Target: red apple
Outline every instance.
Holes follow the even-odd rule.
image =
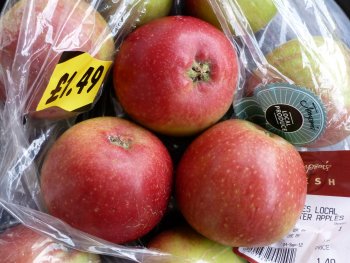
[[[7,97],[10,101],[20,95],[21,102],[18,107],[25,114],[29,113],[38,118],[64,118],[74,114],[63,110],[57,107],[53,107],[39,112],[35,112],[38,104],[48,84],[54,69],[63,51],[79,51],[86,52],[98,59],[105,60],[112,60],[115,52],[113,37],[107,24],[100,14],[89,5],[83,1],[62,0],[58,1],[44,0],[20,0],[10,10],[3,15],[0,21],[0,64],[3,70],[7,70],[12,79],[0,80],[0,88],[3,100]]]
[[[150,249],[172,254],[169,258],[162,260],[162,262],[171,263],[195,262],[218,263],[226,263],[230,262],[235,263],[243,263],[247,260],[242,259],[233,252],[232,247],[222,245],[206,238],[193,230],[192,228],[184,226],[166,230],[155,236],[146,246]],[[146,261],[146,263],[151,261]]]
[[[233,247],[244,246],[261,246],[270,244],[279,240],[291,230],[297,221],[305,202],[307,181],[304,165],[300,155],[292,145],[282,138],[266,131],[254,124],[243,120],[230,119],[215,125],[197,137],[186,150],[178,166],[176,184],[176,196],[179,207],[182,213],[191,226],[204,236],[219,243]]]
[[[99,256],[94,254],[85,253],[70,249],[57,242],[50,238],[40,234],[22,225],[17,225],[6,230],[0,234],[0,263],[23,263],[44,262],[67,263],[97,263],[101,262]]]
[[[320,37],[313,37],[307,44],[297,39],[290,40],[275,49],[266,56],[268,63],[278,70],[282,75],[292,80],[297,87],[301,87],[309,90],[322,101],[326,116],[326,124],[323,133],[314,141],[306,145],[308,147],[322,147],[335,144],[343,140],[350,135],[349,125],[350,111],[350,49],[342,42],[330,38]],[[255,89],[261,85],[273,82],[286,82],[286,80],[272,76],[270,71],[263,73],[258,68],[248,80],[245,90],[247,96],[252,96]],[[306,120],[307,114],[303,113]]]
[[[140,27],[130,34],[123,43],[115,59],[115,66],[113,74],[115,91],[118,98],[125,111],[135,120],[154,131],[170,135],[187,135],[194,134],[208,127],[219,120],[231,106],[238,80],[238,62],[236,53],[232,44],[223,33],[211,25],[196,18],[180,16],[169,16],[155,20]]]
[[[251,1],[243,0],[230,0],[227,2],[234,2],[241,10],[242,14],[248,22],[250,27],[252,28],[253,32],[257,32],[268,24],[277,13],[277,9],[273,1],[274,0],[249,0]],[[184,0],[185,12],[190,15],[194,16],[209,22],[219,28],[221,28],[220,23],[213,9],[208,0]]]
[[[55,143],[46,155],[41,172],[41,186],[43,197],[49,213],[63,220],[75,228],[114,243],[123,243],[134,240],[148,233],[160,220],[165,213],[170,196],[172,181],[172,162],[168,151],[158,138],[143,128],[128,121],[115,117],[97,117],[77,124],[65,132]]]

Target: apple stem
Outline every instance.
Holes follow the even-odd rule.
[[[126,139],[119,136],[110,135],[112,136],[108,136],[110,137],[108,138],[111,143],[115,145],[123,148],[127,150],[128,149],[131,147],[131,141],[130,139]]]
[[[196,82],[205,81],[206,82],[210,80],[210,66],[208,62],[200,62],[194,61],[191,68],[188,71],[188,76],[193,80],[191,81]]]

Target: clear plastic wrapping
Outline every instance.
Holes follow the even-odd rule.
[[[213,1],[213,6],[218,18],[222,20],[222,26],[228,36],[235,34],[235,40],[241,51],[241,61],[244,68],[241,91],[236,98],[235,104],[237,117],[250,119],[263,124],[274,132],[281,135],[297,146],[305,148],[318,148],[335,147],[339,144],[340,149],[346,149],[349,132],[349,119],[347,98],[349,90],[349,48],[348,44],[346,20],[339,20],[339,13],[331,14],[329,6],[325,2],[303,1],[272,1],[277,9],[276,14],[263,30],[254,33],[238,4],[234,1]],[[288,109],[289,118],[275,120],[272,115],[277,113],[272,110],[270,115],[263,116],[262,112],[266,112],[271,105],[288,104],[299,103],[302,95],[294,101],[286,101],[278,98],[266,103],[262,102],[265,96],[299,96],[294,90],[312,91],[310,96],[320,101],[311,105],[301,105],[300,113],[305,111],[304,117],[294,115]],[[281,83],[286,83],[290,89],[280,87]],[[301,122],[307,122],[308,128],[303,126]],[[251,108],[248,112],[245,107]],[[303,121],[297,119],[303,117]],[[311,103],[311,98],[307,103]],[[256,107],[253,112],[252,107]]]
[[[31,229],[68,247],[81,251],[100,254],[101,260],[92,256],[89,262],[166,262],[174,257],[146,247],[147,238],[121,245],[108,242],[75,229],[64,222],[46,213],[40,186],[40,168],[47,152],[58,137],[75,123],[96,116],[124,116],[123,110],[111,91],[111,79],[109,71],[113,65],[114,56],[123,40],[134,28],[148,22],[142,18],[152,0],[77,0],[7,0],[0,18],[0,231],[17,227],[21,231],[29,231],[16,225],[20,223]],[[212,8],[222,30],[237,48],[240,60],[241,71],[239,86],[227,117],[243,118],[260,124],[290,140],[301,151],[342,151],[350,149],[350,22],[334,1],[285,0],[272,0],[276,14],[258,30],[248,20],[239,1],[208,0],[207,4]],[[192,138],[172,138],[164,137],[163,140],[171,153],[178,157]],[[176,209],[175,202],[172,198],[160,229],[183,220]],[[171,13],[168,6],[162,12],[175,15],[184,14],[184,1],[172,1]],[[295,96],[295,110],[283,107],[290,104],[278,97]],[[311,134],[293,134],[305,128],[312,130]],[[270,103],[264,104],[265,93],[269,96],[275,96]],[[11,242],[0,236],[0,252],[4,243]],[[272,113],[269,121],[264,114],[270,107]],[[72,89],[69,83],[74,83],[77,89]],[[1,258],[0,262],[12,262]],[[57,69],[58,63],[65,66]]]
[[[233,104],[235,117],[246,119],[259,124],[285,138],[295,145],[303,158],[308,176],[308,194],[304,209],[294,229],[280,241],[267,247],[240,248],[235,251],[251,262],[300,262],[327,261],[342,262],[347,260],[345,255],[348,248],[345,236],[346,230],[343,226],[347,225],[346,210],[349,193],[347,167],[341,160],[348,160],[349,140],[349,115],[348,100],[350,70],[349,65],[349,20],[334,1],[284,1],[274,0],[277,12],[264,29],[254,33],[236,1],[210,1],[224,31],[229,35],[233,35],[234,42],[240,47],[243,72],[242,85]],[[334,218],[325,214],[325,208],[333,212]],[[300,123],[307,123],[306,128]]]
[[[22,1],[7,1],[2,12],[0,23],[1,33],[0,38],[1,128],[1,174],[0,178],[1,228],[6,229],[20,222],[30,228],[46,234],[68,246],[80,250],[107,255],[112,255],[139,261],[146,257],[156,253],[140,248],[126,247],[108,243],[74,229],[61,221],[45,213],[39,182],[39,173],[41,164],[46,151],[61,133],[81,119],[81,114],[94,107],[101,96],[103,87],[108,78],[108,74],[116,51],[124,37],[133,30],[142,17],[148,1],[86,1],[24,0]],[[58,101],[76,95],[72,107],[62,110],[63,100],[59,105],[38,110],[39,100],[43,99],[43,92],[49,93],[46,102],[53,96]],[[80,95],[78,90],[70,90],[69,83],[74,80],[74,75],[77,83],[82,82]],[[61,80],[61,86],[49,86],[53,76]],[[64,68],[55,75],[57,62],[62,63],[68,62],[73,64],[64,64]],[[78,97],[89,93],[89,88],[92,93],[95,89],[95,94],[87,98]],[[97,71],[104,65],[103,74]],[[86,75],[90,67],[95,71]],[[116,108],[114,114],[121,113]],[[88,56],[84,60],[80,55]],[[61,78],[68,75],[66,79]]]

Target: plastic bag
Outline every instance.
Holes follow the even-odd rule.
[[[6,229],[19,222],[23,223],[28,227],[41,232],[75,249],[101,254],[110,255],[141,261],[149,255],[160,254],[140,248],[125,247],[105,242],[76,230],[59,220],[41,211],[45,211],[40,191],[39,180],[39,168],[46,151],[60,134],[82,118],[83,113],[94,107],[101,96],[116,51],[122,40],[140,21],[149,1],[103,1],[96,0],[90,1],[30,0],[14,1],[10,0],[5,3],[0,22],[0,88],[1,92],[0,125],[0,159],[1,173],[0,178],[1,228]],[[120,113],[116,107],[114,114]]]
[[[295,145],[303,158],[308,175],[308,194],[304,209],[294,229],[279,242],[265,247],[238,248],[234,250],[250,262],[347,262],[348,240],[346,233],[348,224],[347,219],[349,212],[347,208],[350,194],[347,164],[349,145],[349,116],[348,100],[350,89],[349,81],[350,71],[350,40],[349,35],[350,21],[333,1],[305,1],[301,0],[287,1],[273,0],[278,10],[276,15],[263,30],[253,33],[246,18],[235,1],[211,1],[222,27],[228,35],[236,34],[234,38],[241,51],[242,64],[245,71],[242,87],[234,103],[234,117],[250,120],[285,138]],[[228,25],[223,21],[229,21]]]
[[[274,3],[278,11],[272,21],[260,32],[254,34],[247,21],[234,1],[220,2],[213,2],[220,17],[229,21],[231,27],[223,26],[228,35],[233,27],[237,43],[242,51],[241,58],[245,72],[243,79],[243,87],[234,104],[236,117],[248,119],[261,124],[269,130],[282,136],[295,145],[306,148],[318,148],[339,145],[340,149],[347,148],[346,140],[349,134],[349,113],[347,103],[349,88],[349,49],[343,33],[346,28],[339,27],[333,18],[324,2],[304,1],[276,1]],[[275,97],[269,101],[270,97]]]
[[[101,262],[99,255],[85,253],[73,250],[66,247],[61,244],[22,225],[17,225],[4,231],[1,235],[1,240],[0,253],[2,257],[0,261],[9,263],[13,262],[75,262],[80,261],[84,262],[97,263]],[[9,253],[9,251],[21,251],[18,253]]]
[[[97,115],[122,115],[123,111],[117,101],[110,95],[107,82],[103,95],[99,90],[91,103],[74,109],[72,115],[63,115],[63,119],[45,119],[36,116],[37,102],[31,100],[38,90],[30,94],[34,89],[27,83],[44,81],[39,77],[28,75],[30,65],[18,56],[10,67],[0,67],[0,80],[5,86],[3,94],[6,98],[0,112],[0,129],[1,133],[0,144],[0,203],[3,208],[0,212],[1,226],[3,230],[20,221],[26,226],[53,238],[72,248],[107,256],[116,256],[116,259],[106,257],[107,261],[118,261],[129,260],[139,262],[163,262],[171,256],[155,251],[146,249],[142,241],[121,245],[112,244],[74,229],[63,222],[41,211],[45,211],[38,181],[39,174],[38,169],[47,150],[60,134],[77,121]],[[210,0],[209,2],[214,9],[224,31],[240,50],[242,67],[245,71],[241,78],[241,85],[233,104],[236,114],[238,104],[244,96],[250,77],[253,73],[261,78],[261,82],[265,84],[276,79],[293,85],[292,80],[270,65],[264,55],[281,44],[296,38],[308,46],[308,43],[318,44],[312,36],[318,33],[331,38],[329,47],[336,47],[332,39],[340,39],[349,45],[348,20],[342,19],[336,6],[329,3],[300,0],[285,2],[281,0],[274,0],[278,11],[275,17],[260,31],[253,33],[245,17],[241,13],[235,1],[220,1]],[[132,29],[142,10],[137,4],[143,1],[120,1],[121,4],[116,11],[108,14],[109,7],[102,1],[93,0],[92,5],[103,13],[107,14],[107,20],[116,48],[121,43],[125,35]],[[27,0],[29,4],[25,6],[26,19],[22,26],[29,26],[36,17],[32,16],[33,3],[44,0]],[[166,142],[171,150],[181,152],[181,148],[188,144],[188,140],[176,141],[170,139]],[[328,146],[324,149],[343,150],[349,148],[346,138],[335,145]],[[39,32],[47,22],[44,18],[37,26],[21,33],[36,36],[30,32]],[[171,203],[165,222],[178,220]],[[29,48],[33,44],[28,37],[22,37],[21,43]],[[22,46],[16,49],[30,52],[22,54],[25,58],[34,54]],[[74,110],[79,113],[87,110],[86,105],[94,106],[93,110],[78,116]],[[103,77],[94,71],[89,76],[100,81]],[[181,9],[179,0],[174,4],[177,14]],[[7,1],[5,11],[15,4],[14,1]],[[50,69],[43,63],[40,71],[45,72]],[[99,46],[107,39],[102,36],[96,45]],[[340,71],[341,77],[350,76],[347,72]],[[7,39],[0,34],[0,45]],[[343,67],[337,64],[332,70],[339,70]],[[300,150],[311,150],[300,144]],[[326,110],[330,104],[325,103],[322,107]],[[324,142],[329,145],[333,136]],[[13,89],[14,83],[18,83],[18,89]],[[74,75],[75,69],[73,66],[70,76]],[[50,29],[47,40],[52,37]],[[49,1],[54,5],[60,1]],[[52,8],[48,8],[47,12],[51,14]],[[64,97],[66,93],[55,94]],[[78,6],[81,0],[73,4]],[[259,114],[256,120],[261,121]],[[247,111],[243,107],[242,114]],[[347,121],[341,127],[346,127]],[[66,114],[67,110],[59,113]],[[63,86],[60,92],[65,91]],[[70,77],[64,81],[69,82]],[[89,13],[94,12],[89,8]],[[72,45],[78,44],[72,41]],[[341,83],[337,77],[337,83]]]

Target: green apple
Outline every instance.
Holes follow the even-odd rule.
[[[137,17],[135,17],[136,27],[140,26],[149,22],[157,18],[167,16],[170,12],[173,4],[173,0],[134,0],[129,2],[129,8],[133,10],[139,10],[141,14]],[[104,18],[108,21],[110,20],[112,16],[118,13],[124,1],[118,0],[102,0],[101,4],[97,7],[100,12]],[[85,0],[91,3],[94,1],[92,0]],[[130,16],[134,16],[131,12]]]
[[[170,12],[173,2],[173,0],[149,0],[145,2],[145,5],[143,13],[137,22],[137,26],[139,26],[147,23],[157,18],[163,17],[168,15]]]
[[[194,231],[193,229],[187,226],[182,226],[176,228],[165,230],[153,238],[149,243],[147,247],[151,249],[171,254],[172,256],[167,259],[166,263],[194,263],[198,262],[209,263],[225,263],[229,262],[236,263],[245,263],[247,261],[239,257],[232,251],[232,247],[222,245],[210,240]]]
[[[276,6],[274,5],[273,0],[229,0],[232,1],[236,1],[250,25],[254,33],[258,31],[267,25],[277,12]],[[202,19],[214,25],[219,28],[222,28],[208,0],[185,0],[185,12],[191,15]]]
[[[350,117],[350,49],[342,42],[338,40],[317,36],[302,42],[298,39],[294,39],[287,42],[278,47],[266,56],[267,62],[275,68],[286,77],[293,81],[296,85],[308,89],[321,99],[326,112],[327,118],[326,127],[322,136],[308,147],[321,147],[331,145],[341,141],[350,135],[349,123]],[[246,94],[251,95],[256,87],[267,79],[271,82],[283,82],[283,80],[270,76],[261,76],[258,69],[253,76],[247,81]]]

